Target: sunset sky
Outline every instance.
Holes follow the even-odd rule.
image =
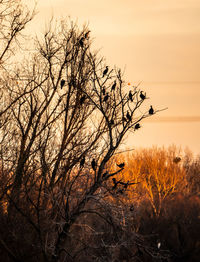
[[[141,82],[140,87],[145,90],[150,98],[147,105],[152,104],[155,109],[160,109],[168,107],[168,110],[162,112],[156,117],[157,121],[144,121],[141,129],[133,136],[132,134],[127,141],[130,148],[155,145],[169,145],[173,143],[183,147],[188,146],[195,154],[200,153],[200,75],[200,0],[142,0],[138,1],[134,0],[103,0],[99,1],[91,0],[38,0],[37,9],[38,13],[32,22],[28,29],[32,32],[36,34],[44,32],[44,27],[52,16],[56,18],[62,18],[70,16],[72,20],[76,20],[81,27],[84,23],[88,23],[95,47],[100,49],[100,53],[107,59],[108,64],[112,66],[116,65],[125,70],[125,78],[134,85]]]

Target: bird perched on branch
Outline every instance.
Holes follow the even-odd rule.
[[[60,84],[61,90],[65,84],[65,80],[63,78],[60,83]]]
[[[104,98],[103,101],[106,102],[107,101],[109,97],[108,93],[107,93]]]
[[[85,39],[88,39],[89,37],[89,35],[91,31],[90,30],[86,33],[85,34]]]
[[[102,94],[105,95],[105,88],[103,86],[102,90]]]
[[[117,182],[115,178],[112,178],[113,184],[114,184],[112,188],[113,190],[116,189],[119,182],[118,180]]]
[[[94,157],[91,163],[92,168],[95,172],[96,170],[96,163]]]
[[[126,116],[129,121],[131,121],[132,118],[128,110]]]
[[[80,99],[80,104],[81,106],[84,102],[86,98],[86,97],[85,93]]]
[[[116,189],[118,184],[122,184],[124,183],[120,181],[122,180],[117,181],[115,178],[112,178],[113,184],[114,184],[112,188],[112,189]],[[122,191],[124,192],[123,188]]]
[[[136,130],[142,127],[141,126],[139,123],[138,123],[137,123],[134,128]]]
[[[131,101],[132,103],[133,101],[133,95],[130,89],[129,94],[129,98]]]
[[[79,40],[79,44],[83,49],[84,43],[85,38],[83,37]]]
[[[114,120],[112,118],[110,121],[110,125],[114,125]]]
[[[111,88],[111,91],[114,91],[116,87],[116,80],[115,80]]]
[[[104,77],[108,72],[108,66],[106,66],[106,68],[103,72],[103,76],[101,77]]]
[[[80,164],[80,168],[82,168],[84,166],[85,162],[85,156],[81,159]]]
[[[122,120],[124,122],[128,121],[127,120],[123,115]]]
[[[116,165],[120,168],[124,168],[125,164],[124,162]]]
[[[143,91],[140,91],[140,97],[143,101],[146,97],[147,96],[143,94]]]
[[[175,157],[173,160],[173,162],[177,164],[178,163],[182,160],[181,159],[180,157]]]
[[[151,104],[149,111],[149,114],[152,115],[154,114],[154,110]]]

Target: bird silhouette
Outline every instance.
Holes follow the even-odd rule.
[[[138,123],[137,123],[134,128],[136,130],[140,128],[142,126]]]
[[[131,121],[132,118],[128,110],[126,116],[129,121]]]
[[[85,39],[88,39],[89,37],[89,35],[91,31],[90,30],[86,33],[85,34]]]
[[[127,120],[123,115],[122,120],[124,122],[128,121]]]
[[[86,98],[86,97],[85,93],[80,99],[80,104],[81,106],[84,102]]]
[[[122,183],[121,180],[118,181],[114,178],[112,178],[113,184],[114,184],[112,188],[112,189],[116,189],[119,183],[120,185]]]
[[[114,120],[112,118],[110,121],[110,125],[114,125]]]
[[[116,178],[112,178],[113,183],[116,184],[117,183]]]
[[[113,190],[116,189],[116,188],[118,184],[118,183],[115,178],[112,178],[113,184],[114,184],[112,188]]]
[[[116,165],[120,168],[124,168],[125,164],[124,162]]]
[[[103,101],[106,102],[107,101],[109,97],[108,93],[107,93],[104,98]]]
[[[175,157],[173,160],[173,162],[177,164],[178,163],[182,160],[181,159],[180,157]]]
[[[103,86],[102,91],[103,95],[105,95],[105,88]]]
[[[147,96],[143,94],[143,91],[140,91],[140,97],[143,101],[146,97]]]
[[[114,91],[116,87],[116,80],[115,80],[111,88],[112,91]]]
[[[65,84],[65,80],[63,78],[60,83],[61,89],[62,89]]]
[[[132,103],[133,101],[133,95],[130,89],[129,94],[129,98],[131,101]]]
[[[80,168],[82,168],[84,166],[85,162],[85,156],[81,159],[80,164]]]
[[[103,72],[103,76],[101,77],[104,77],[108,72],[108,66],[106,66],[106,68]]]
[[[96,163],[94,157],[91,163],[92,168],[95,172],[96,170]]]
[[[152,115],[154,114],[154,110],[151,104],[149,111],[149,114]]]
[[[83,36],[79,41],[79,45],[83,48],[84,44],[84,40],[85,40]]]

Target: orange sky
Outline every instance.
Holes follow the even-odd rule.
[[[173,143],[184,146],[188,146],[196,153],[200,153],[200,141],[199,137],[200,129],[200,56],[200,1],[198,0],[125,0],[103,0],[99,1],[91,0],[38,0],[37,10],[39,12],[30,26],[33,33],[44,32],[45,23],[52,17],[59,18],[70,16],[73,20],[77,20],[79,24],[88,23],[91,30],[91,35],[94,39],[94,45],[101,49],[101,54],[105,57],[110,65],[116,65],[122,68],[126,68],[126,78],[133,84],[137,84],[142,81],[140,87],[146,91],[151,99],[150,103],[157,109],[167,107],[169,109],[160,113],[160,117],[169,117],[173,117],[174,122],[144,123],[144,128],[134,137],[129,137],[130,146],[151,146],[152,144],[165,145]],[[197,116],[196,121],[190,121],[189,116]],[[177,122],[177,116],[182,116],[181,123]]]

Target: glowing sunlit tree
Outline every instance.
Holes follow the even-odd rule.
[[[181,160],[179,156],[180,153],[178,149],[174,147],[169,147],[168,149],[160,148],[155,148],[149,149],[144,149],[136,151],[129,155],[128,160],[129,166],[127,170],[127,179],[133,179],[137,182],[139,182],[137,186],[137,190],[130,191],[130,198],[137,197],[138,201],[142,200],[146,197],[150,201],[153,211],[156,216],[159,216],[162,207],[162,203],[164,199],[173,194],[177,192],[181,192],[185,189],[187,184],[186,177],[186,171]]]

